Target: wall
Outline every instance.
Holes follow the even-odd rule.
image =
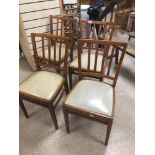
[[[20,27],[19,25],[20,31],[20,40],[21,46],[28,63],[29,63],[30,67],[34,70],[34,66],[32,54],[31,55],[32,51],[31,37],[31,33],[36,32],[42,33],[45,32],[49,32],[49,15],[60,15],[61,13],[61,0],[21,0],[19,1],[20,17]],[[41,44],[41,41],[39,40],[36,41],[38,42],[36,43]]]

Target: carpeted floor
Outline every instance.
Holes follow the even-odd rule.
[[[20,109],[20,116],[19,114],[20,122],[19,126],[20,134],[20,155],[134,155],[134,135],[135,129],[134,120],[134,109],[135,105],[134,98],[134,76],[135,78],[134,66],[135,62],[133,58],[127,55],[126,55],[124,60],[119,78],[116,87],[116,103],[115,116],[110,137],[109,143],[107,147],[104,144],[106,129],[106,125],[95,122],[76,116],[70,115],[70,123],[71,133],[69,134],[66,133],[65,125],[62,111],[61,106],[63,99],[61,101],[59,105],[56,110],[56,114],[58,121],[59,126],[59,130],[55,131],[48,109],[26,102],[24,102],[31,118],[26,119]],[[20,72],[20,81],[24,80],[28,76],[32,73],[32,72],[24,59],[20,59],[19,74]]]

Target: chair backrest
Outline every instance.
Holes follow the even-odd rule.
[[[80,34],[81,36],[79,37],[86,39],[104,40],[112,40],[113,34],[116,28],[117,24],[115,22],[111,22],[97,21],[85,20],[81,20],[80,23]]]
[[[36,66],[39,71],[41,67],[54,67],[57,69],[61,70],[61,64],[64,63],[64,67],[66,67],[67,63],[67,59],[69,55],[69,39],[65,37],[53,35],[48,34],[44,33],[31,33],[32,45],[33,46],[34,58],[36,65]],[[37,47],[40,46],[38,43],[40,43],[36,40],[41,40],[41,49]]]
[[[69,37],[70,39],[74,38],[74,37],[76,33],[76,28],[77,20],[75,19],[64,16],[56,16],[50,15],[50,34],[62,36]]]
[[[123,59],[126,51],[127,45],[127,43],[121,42],[112,41],[98,40],[83,39],[79,39],[77,43],[78,43],[78,61],[79,77],[84,76],[96,77],[101,78],[105,81],[106,81],[113,86],[115,86],[120,70]],[[116,50],[120,50],[119,51],[118,65],[116,66],[113,60],[114,60],[115,56],[115,52]],[[85,57],[85,61],[82,61],[83,57]],[[100,48],[100,46],[104,46],[104,48]],[[84,45],[87,44],[87,47]],[[85,68],[82,67],[85,66]]]

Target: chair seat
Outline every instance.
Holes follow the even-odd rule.
[[[88,53],[82,53],[81,56],[81,68],[83,69],[87,69],[88,65]],[[101,67],[103,56],[102,55],[98,55],[97,62],[96,72],[97,70],[98,72],[101,71]],[[96,54],[92,53],[90,55],[90,70],[94,70],[95,59],[95,55]],[[74,59],[70,64],[70,67],[77,68],[78,68],[78,58]]]
[[[39,71],[33,74],[20,84],[19,89],[20,93],[26,93],[26,94],[41,98],[46,100],[50,100],[55,94],[58,89],[59,91],[59,87],[63,84],[64,80],[63,77],[55,73],[44,71]]]
[[[69,105],[76,108],[82,108],[80,109],[88,110],[93,112],[102,114],[110,116],[112,115],[113,103],[113,87],[109,85],[102,82],[95,81],[89,80],[81,80],[73,89],[69,95],[68,96],[65,102],[66,105]]]
[[[60,60],[62,60],[65,56],[65,51],[66,47],[62,45],[61,50],[61,55]],[[59,50],[59,46],[56,46],[56,61],[59,61],[59,54],[60,54]],[[51,60],[54,60],[54,46],[51,46]],[[49,59],[48,53],[49,55],[48,48],[46,48],[45,51],[45,58],[48,59]],[[38,53],[38,57],[43,58],[43,52],[39,51]]]

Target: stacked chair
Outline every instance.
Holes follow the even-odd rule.
[[[64,36],[68,38],[69,38],[71,52],[70,53],[71,60],[73,60],[73,50],[75,43],[79,37],[76,32],[77,21],[76,19],[65,16],[56,16],[50,15],[49,19],[50,21],[50,34],[58,35],[60,36]]]
[[[37,71],[20,84],[19,91],[19,100],[20,106],[27,118],[29,117],[22,100],[26,100],[36,104],[48,107],[56,130],[58,127],[55,111],[54,111],[65,91],[67,96],[62,106],[66,127],[67,133],[70,133],[68,114],[75,114],[107,125],[107,130],[105,142],[107,146],[114,117],[115,101],[115,87],[126,50],[127,43],[112,41],[113,33],[116,27],[116,23],[112,22],[92,21],[80,20],[80,38],[76,37],[76,26],[77,22],[75,19],[67,17],[50,16],[50,34],[40,33],[32,33],[31,37],[33,47],[34,59],[37,69]],[[75,74],[79,76],[79,81],[73,88],[72,79],[72,74]],[[73,49],[76,42],[77,42],[77,56],[73,61]],[[37,48],[37,38],[41,38],[41,49]],[[56,72],[45,71],[47,67],[54,67]],[[69,75],[70,87],[68,85],[68,77]],[[119,56],[115,55],[119,50]],[[87,31],[83,31],[84,27]],[[116,57],[117,59],[117,66],[116,63]],[[88,79],[82,79],[84,78],[90,78]]]

